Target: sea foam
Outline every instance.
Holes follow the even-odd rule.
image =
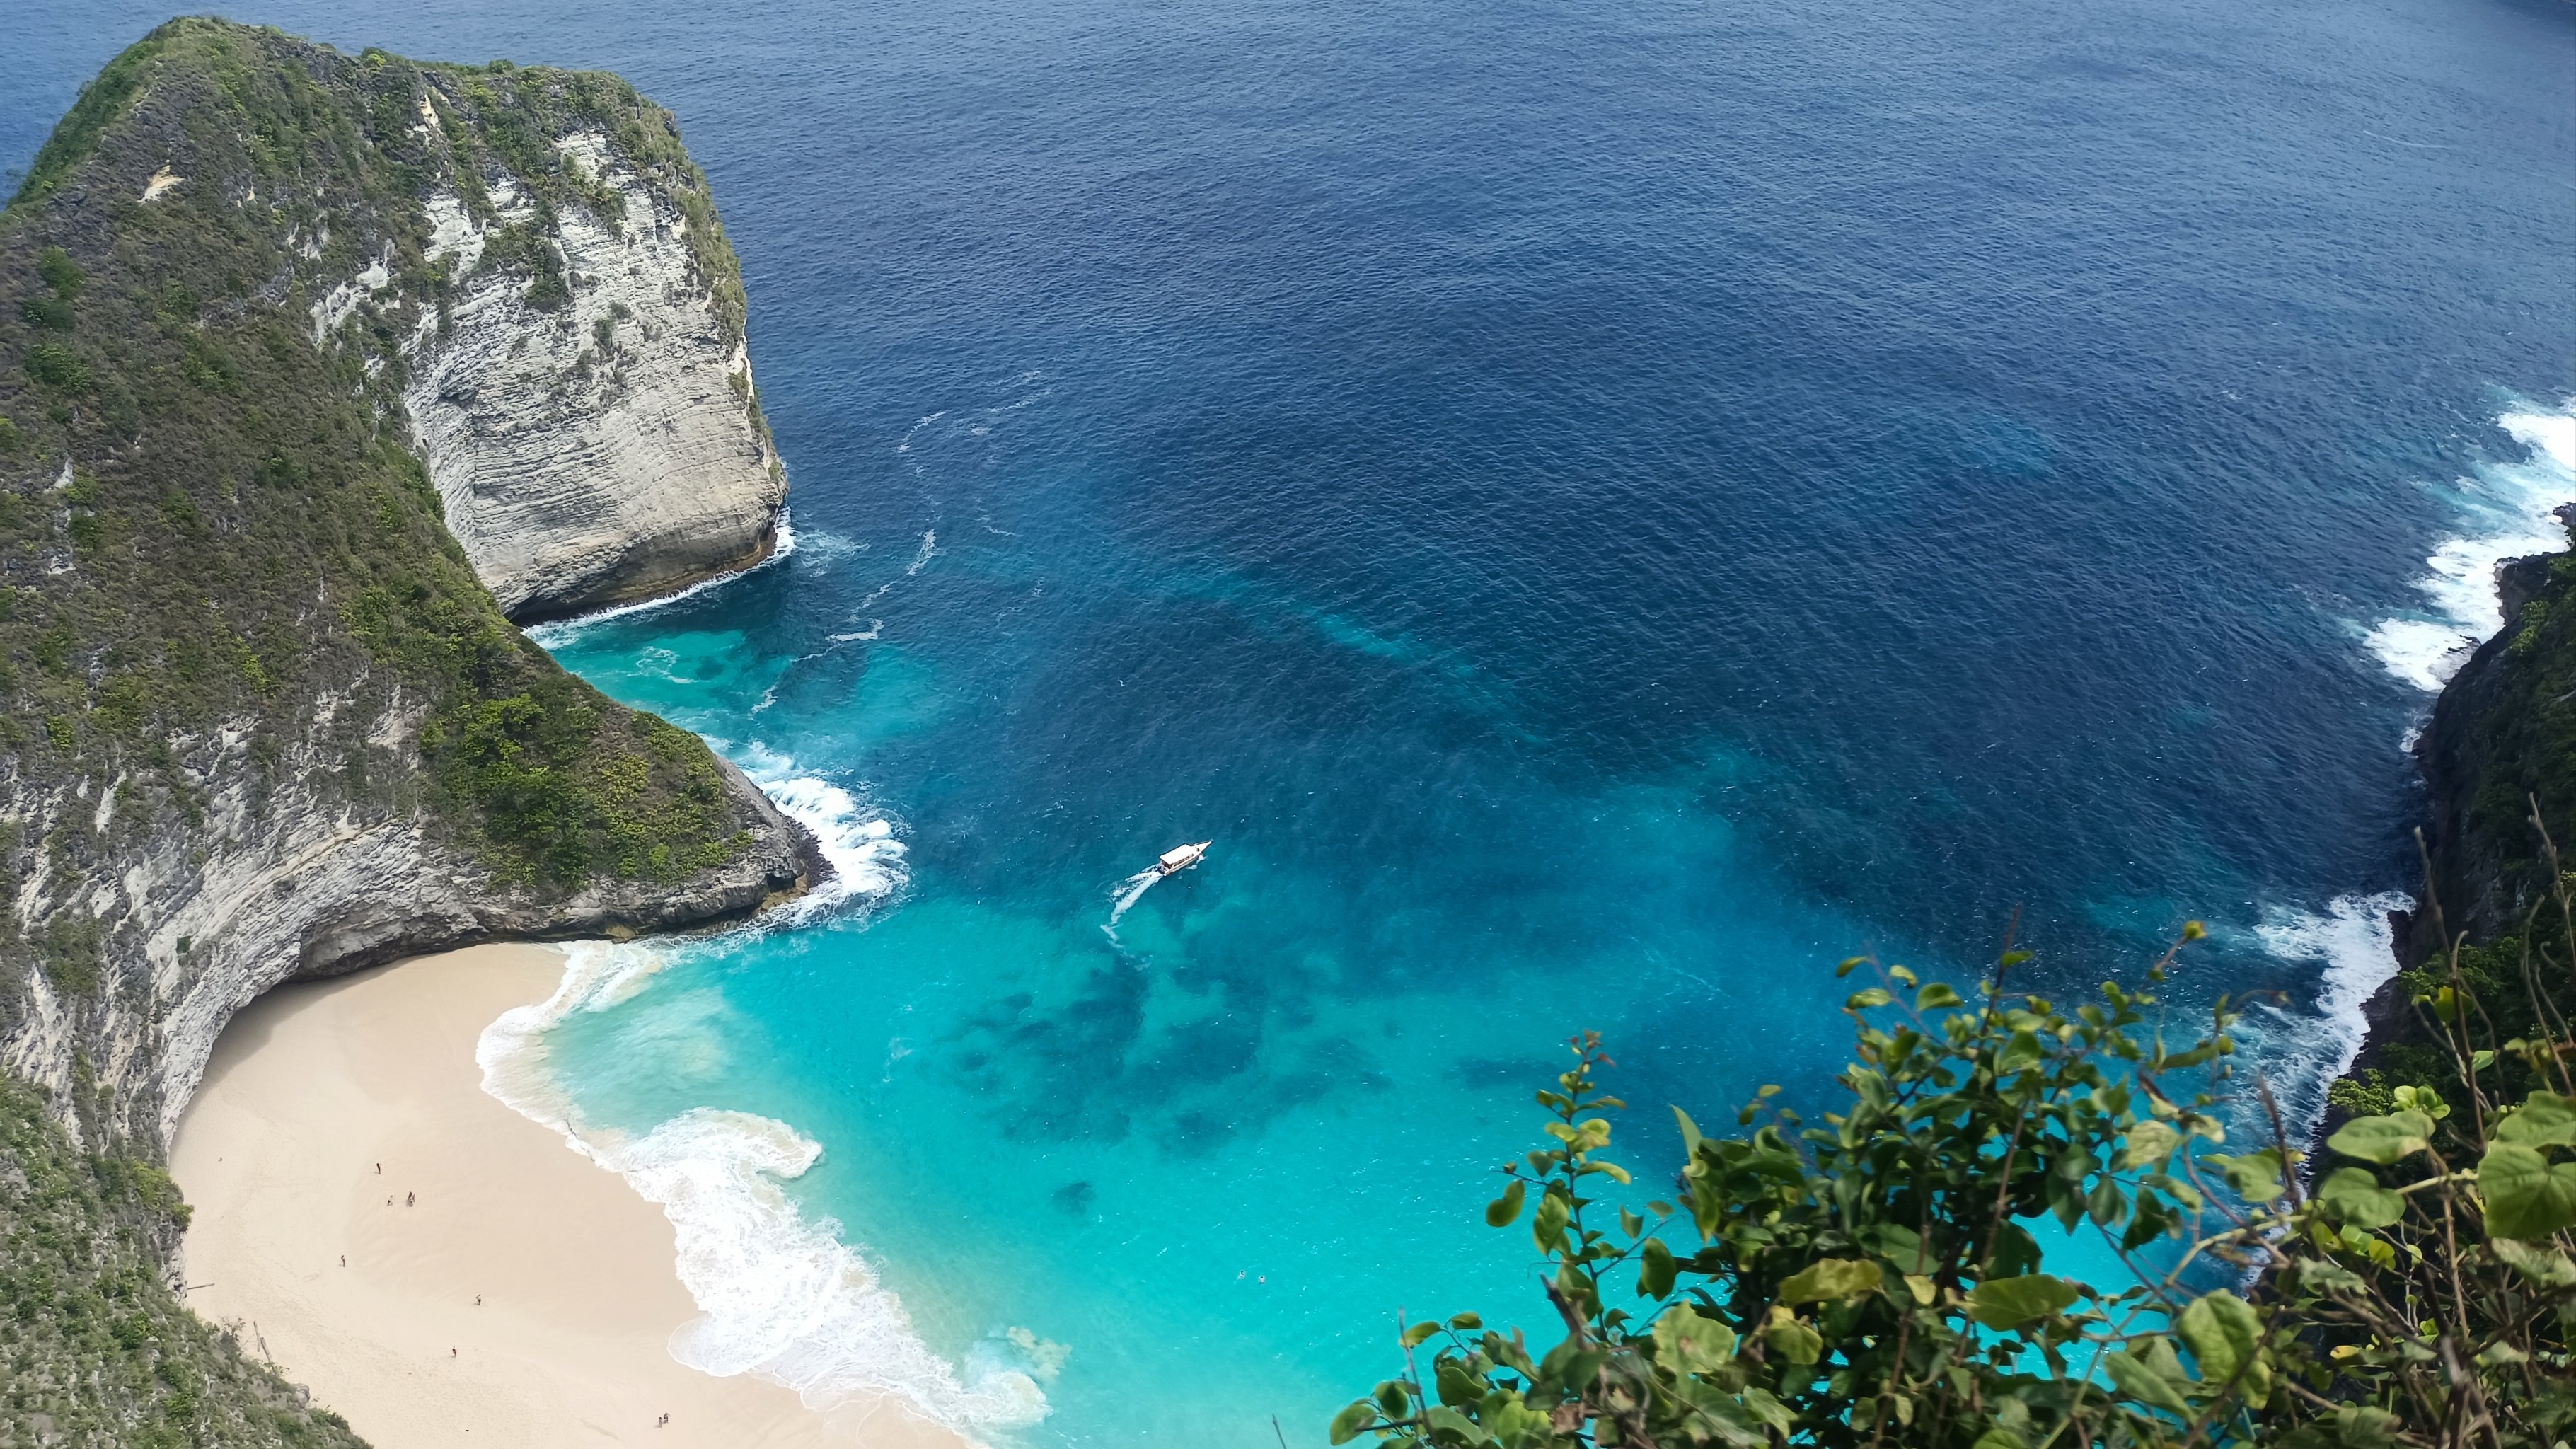
[[[892,824],[866,807],[847,788],[801,770],[792,758],[753,743],[736,752],[736,763],[782,811],[810,831],[833,872],[833,878],[752,924],[755,929],[801,924],[856,903],[877,903],[893,896],[905,881],[903,844],[894,837]]]
[[[2321,966],[2318,995],[2304,1011],[2258,1004],[2241,1025],[2271,1074],[2274,1092],[2293,1133],[2310,1132],[2323,1117],[2326,1086],[2349,1069],[2367,1038],[2366,1003],[2398,969],[2390,913],[2411,907],[2412,897],[2402,892],[2336,897],[2322,913],[2283,909],[2254,929],[2268,954],[2283,960]]]
[[[2415,583],[2424,606],[2382,619],[2368,630],[2367,645],[2393,675],[2428,692],[2439,690],[2479,644],[2504,626],[2494,578],[2496,566],[2508,558],[2565,549],[2568,535],[2552,515],[2557,507],[2576,501],[2576,399],[2555,408],[2519,407],[2498,417],[2498,425],[2526,450],[2522,460],[2480,463],[2448,491],[2460,513],[2462,533],[2442,540],[2426,560],[2428,572]]]
[[[574,1012],[604,1009],[631,998],[670,962],[712,944],[580,942],[568,947],[564,977],[547,1000],[507,1011],[480,1035],[476,1053],[485,1091],[523,1115],[563,1133],[568,1144],[660,1206],[675,1230],[677,1275],[700,1311],[670,1339],[675,1360],[716,1376],[748,1373],[793,1389],[810,1409],[864,1415],[888,1403],[967,1435],[1033,1423],[1048,1411],[1039,1382],[1062,1354],[977,1349],[962,1371],[921,1342],[897,1294],[887,1290],[831,1219],[807,1219],[783,1187],[821,1159],[823,1146],[776,1119],[710,1108],[692,1109],[640,1136],[588,1128],[546,1062],[545,1033]],[[847,789],[798,770],[793,759],[753,745],[738,760],[781,808],[813,832],[836,872],[833,881],[742,929],[761,930],[888,898],[903,885],[903,848],[890,827]]]
[[[597,611],[528,628],[525,632],[529,639],[550,651],[572,642],[589,629],[600,624],[663,609],[779,563],[797,551],[801,542],[793,525],[791,510],[782,507],[777,521],[773,548],[767,556],[749,567],[704,579],[672,594]]]

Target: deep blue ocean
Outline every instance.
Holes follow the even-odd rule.
[[[838,900],[710,943],[586,952],[554,1007],[486,1039],[682,1223],[683,1273],[709,1313],[675,1351],[833,1397],[873,1389],[1009,1446],[1312,1446],[1333,1408],[1392,1368],[1398,1308],[1542,1322],[1528,1238],[1481,1225],[1493,1165],[1528,1147],[1566,1034],[1597,1028],[1618,1057],[1625,1157],[1659,1175],[1677,1156],[1665,1102],[1717,1117],[1766,1080],[1824,1106],[1848,1036],[1831,968],[1861,950],[1967,979],[2012,929],[2057,988],[2136,971],[2191,917],[2212,923],[2176,994],[2285,992],[2249,1021],[2265,1067],[2301,1103],[2351,1047],[2422,802],[2406,743],[2456,647],[2495,627],[2488,565],[2551,539],[2544,513],[2576,487],[2576,9],[2564,0],[1822,4],[1196,0],[709,7],[670,0],[373,6],[280,0],[236,13],[357,49],[616,68],[677,113],[743,259],[759,388],[793,479],[793,551],[679,603],[543,635],[569,668],[713,738],[828,834],[848,873]],[[162,15],[125,0],[18,8],[0,84],[0,165],[23,166],[84,78]],[[1111,916],[1121,884],[1168,846],[1206,839],[1209,857]]]

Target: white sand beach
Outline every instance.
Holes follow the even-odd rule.
[[[674,1362],[664,1345],[696,1309],[674,1274],[674,1231],[658,1209],[542,1127],[482,1092],[474,1051],[478,1034],[507,1008],[544,999],[562,976],[564,954],[550,947],[505,944],[416,959],[339,980],[280,988],[245,1009],[226,1031],[178,1133],[171,1167],[195,1212],[184,1246],[191,1307],[214,1321],[238,1321],[245,1348],[266,1356],[381,1449],[468,1444],[553,1449],[574,1445],[743,1446],[864,1445],[893,1449],[960,1449],[964,1441],[882,1402],[809,1412],[789,1390],[745,1376],[717,1379]]]

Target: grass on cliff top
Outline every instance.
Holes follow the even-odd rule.
[[[0,225],[0,755],[30,802],[74,788],[80,804],[0,837],[0,890],[45,870],[48,901],[31,923],[0,917],[0,957],[41,964],[60,986],[86,990],[111,956],[119,925],[66,904],[120,874],[132,848],[160,831],[209,828],[210,784],[248,778],[252,811],[289,780],[345,802],[362,819],[396,818],[423,806],[504,881],[552,893],[604,876],[673,880],[737,852],[744,825],[702,743],[569,677],[503,619],[450,535],[407,430],[399,338],[434,321],[444,273],[423,261],[425,187],[529,156],[573,112],[668,143],[652,164],[686,167],[665,117],[613,77],[529,70],[474,73],[336,53],[271,32],[193,18],[166,25],[110,65],[48,144]],[[390,254],[398,288],[365,302],[328,344],[316,346],[310,306],[326,283]],[[185,180],[147,203],[143,182],[164,166]],[[578,177],[526,181],[578,204]],[[420,106],[434,89],[441,128],[421,125]]]
[[[2494,843],[2510,887],[2520,899],[2536,900],[2549,884],[2538,837],[2530,822],[2535,805],[2542,820],[2576,822],[2576,552],[2551,558],[2544,582],[2520,610],[2502,654],[2495,706],[2480,720],[2480,736],[2474,743],[2477,778],[2468,828]]]
[[[0,1441],[78,1449],[190,1449],[194,1446],[277,1446],[288,1449],[362,1445],[337,1415],[311,1407],[274,1370],[245,1356],[236,1340],[183,1308],[162,1276],[162,1264],[188,1213],[168,1177],[146,1162],[79,1152],[46,1113],[36,1092],[0,1076],[0,1310]]]

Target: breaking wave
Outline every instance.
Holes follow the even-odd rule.
[[[2576,398],[2553,409],[2525,405],[2498,417],[2498,426],[2526,450],[2520,461],[2480,463],[2448,492],[2461,514],[2463,533],[2442,540],[2426,561],[2428,572],[2415,583],[2423,605],[2382,620],[2368,630],[2367,645],[2393,675],[2428,692],[2438,691],[2479,643],[2503,628],[2503,617],[2495,586],[2495,567],[2507,558],[2565,549],[2568,534],[2552,515],[2556,508],[2576,501]]]
[[[672,594],[531,627],[524,631],[528,638],[550,652],[563,646],[597,625],[662,609],[775,565],[797,551],[798,537],[792,521],[791,510],[782,507],[776,524],[774,546],[768,555],[748,567],[707,578]]]
[[[855,902],[875,903],[894,894],[905,883],[904,844],[894,837],[893,824],[871,810],[847,788],[801,770],[792,758],[754,743],[735,753],[735,761],[781,811],[813,833],[834,877],[754,923],[757,929],[773,924],[797,925]]]
[[[1034,1423],[1048,1412],[1040,1380],[1051,1377],[1065,1350],[1019,1331],[973,1352],[962,1369],[930,1349],[915,1332],[899,1296],[886,1289],[832,1219],[807,1219],[783,1187],[818,1162],[824,1149],[786,1123],[740,1112],[695,1108],[639,1137],[589,1129],[547,1065],[545,1033],[575,1012],[605,1009],[632,998],[655,974],[704,944],[579,942],[568,947],[565,974],[549,999],[507,1011],[482,1032],[475,1049],[485,1091],[522,1115],[561,1132],[571,1146],[660,1206],[676,1232],[676,1273],[700,1311],[669,1342],[675,1360],[718,1377],[746,1373],[794,1389],[809,1409],[864,1417],[888,1406],[967,1434]],[[762,930],[892,895],[904,883],[903,848],[890,826],[845,788],[799,771],[791,758],[753,745],[737,759],[780,809],[814,832],[834,879],[742,929]]]
[[[2271,1074],[2275,1094],[2294,1136],[2311,1132],[2324,1115],[2326,1087],[2349,1069],[2367,1038],[2366,1003],[2399,969],[2390,914],[2413,906],[2412,896],[2394,891],[2370,895],[2346,895],[2330,902],[2322,913],[2283,910],[2255,928],[2255,935],[2272,957],[2322,967],[2316,999],[2300,1010],[2258,1004],[2240,1024]]]

